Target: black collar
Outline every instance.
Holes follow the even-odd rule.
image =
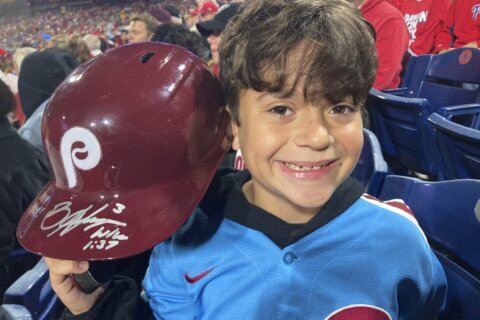
[[[246,227],[262,232],[267,236],[282,249],[296,242],[315,230],[320,228],[328,223],[338,216],[354,203],[364,192],[360,185],[354,180],[349,178],[337,189],[329,200],[315,216],[308,222],[304,224],[291,224],[284,221],[264,210],[248,202],[242,191],[243,184],[252,179],[249,172],[245,170],[235,174],[231,174],[224,176],[223,181],[224,186],[229,190],[228,197],[224,209],[224,217],[232,220]]]

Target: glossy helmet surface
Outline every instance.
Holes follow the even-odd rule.
[[[42,126],[43,141],[54,177],[25,212],[17,228],[17,236],[24,247],[37,254],[61,259],[82,260],[103,260],[130,256],[146,250],[167,238],[178,229],[191,214],[202,198],[219,164],[231,144],[226,129],[229,120],[219,82],[200,59],[181,47],[158,43],[138,43],[112,49],[79,67],[56,89],[45,111]]]

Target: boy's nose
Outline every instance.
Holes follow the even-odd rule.
[[[318,108],[314,114],[305,115],[305,120],[299,121],[294,139],[295,144],[302,147],[309,147],[313,149],[322,150],[326,148],[333,143],[333,138],[330,133],[321,115],[318,114]]]

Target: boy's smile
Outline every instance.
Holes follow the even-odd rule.
[[[334,105],[323,99],[314,105],[305,102],[301,90],[296,90],[294,94],[286,97],[281,94],[268,93],[247,89],[240,93],[239,106],[239,125],[232,121],[234,137],[233,147],[241,150],[246,165],[252,176],[251,183],[245,184],[243,190],[248,200],[263,209],[290,223],[305,223],[326,203],[338,186],[346,180],[355,166],[363,146],[362,124],[360,108],[352,104],[349,99]]]

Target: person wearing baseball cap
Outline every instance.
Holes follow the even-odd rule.
[[[207,1],[197,9],[192,12],[193,15],[199,15],[201,19],[201,21],[207,21],[211,20],[218,11],[219,9],[217,5],[210,1]]]
[[[218,75],[218,66],[219,62],[218,47],[221,37],[221,33],[225,28],[230,20],[236,13],[241,3],[232,3],[230,4],[223,5],[213,19],[206,21],[200,22],[196,24],[197,29],[202,36],[206,37],[209,44],[212,58],[212,69],[215,74]]]

